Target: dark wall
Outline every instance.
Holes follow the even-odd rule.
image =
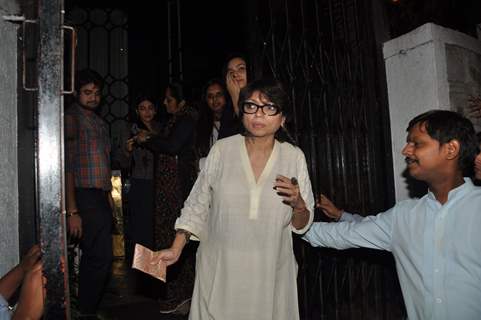
[[[220,76],[221,68],[225,58],[230,52],[247,51],[247,1],[235,3],[236,7],[232,9],[232,3],[228,1],[216,0],[212,1],[180,1],[183,80],[187,94],[193,98],[198,98],[200,89],[209,78]],[[168,1],[120,1],[66,0],[66,11],[75,6],[90,8],[119,8],[127,12],[129,19],[128,25],[129,35],[129,83],[130,97],[133,98],[140,93],[145,93],[162,97],[163,91],[169,80],[168,49],[168,16],[167,11]],[[176,13],[173,5],[171,25],[173,32],[174,79],[179,79],[177,54]]]
[[[471,35],[476,38],[476,24],[481,23],[481,1],[477,0],[391,0],[389,1],[384,1],[388,13],[391,31],[393,38],[408,32],[426,23],[430,22]]]
[[[219,76],[224,59],[229,52],[236,51],[245,51],[246,45],[245,18],[246,14],[243,5],[239,4],[236,10],[231,9],[232,5],[228,1],[181,1],[181,28],[183,79],[187,93],[196,98],[199,94],[199,90],[208,79]],[[162,95],[165,87],[168,82],[168,32],[167,3],[156,4],[147,1],[144,6],[129,7],[129,73],[130,87],[133,92],[140,91],[147,91]],[[176,46],[176,15],[174,6],[171,24],[174,36],[173,43]],[[177,64],[177,56],[176,47],[173,47],[175,78],[179,79]],[[161,6],[155,10],[154,6]]]

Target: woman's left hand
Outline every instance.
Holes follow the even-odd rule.
[[[296,178],[289,178],[282,175],[278,175],[275,181],[274,188],[277,192],[278,195],[282,198],[284,203],[289,205],[294,209],[302,209],[306,207],[305,203],[300,193],[300,189]]]

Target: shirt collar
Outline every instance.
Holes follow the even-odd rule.
[[[92,117],[96,115],[95,110],[93,110],[83,107],[78,103],[76,103],[77,109],[78,107],[79,112],[88,117]]]
[[[448,192],[448,199],[446,203],[453,201],[462,197],[474,188],[474,185],[469,177],[464,177],[464,183],[461,185],[453,189]],[[429,200],[437,202],[437,200],[432,192],[429,189],[428,194],[428,198]]]

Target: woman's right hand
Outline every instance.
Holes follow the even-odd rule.
[[[134,142],[141,144],[147,141],[151,137],[151,133],[149,131],[145,130],[140,130],[138,134],[132,138]]]
[[[134,138],[131,138],[126,141],[126,150],[129,154],[130,153],[133,151],[135,142]]]
[[[170,247],[172,248],[162,250],[158,252],[158,256],[157,257],[158,259],[163,261],[167,266],[169,266],[177,262],[180,256],[181,252],[181,250]]]
[[[238,102],[241,88],[240,87],[238,83],[234,78],[233,73],[228,73],[226,77],[226,86],[230,96],[231,96],[232,101],[234,110],[237,116],[238,114],[239,116],[239,111]]]

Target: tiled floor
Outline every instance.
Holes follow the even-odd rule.
[[[145,319],[176,320],[185,320],[188,316],[183,316],[170,314],[164,315],[160,313],[157,301],[154,299],[148,298],[135,293],[134,287],[135,285],[134,276],[135,272],[128,268],[124,259],[115,259],[112,270],[112,277],[107,290],[101,303],[99,313],[102,319],[109,320]],[[157,280],[152,278],[152,281],[159,281]]]

